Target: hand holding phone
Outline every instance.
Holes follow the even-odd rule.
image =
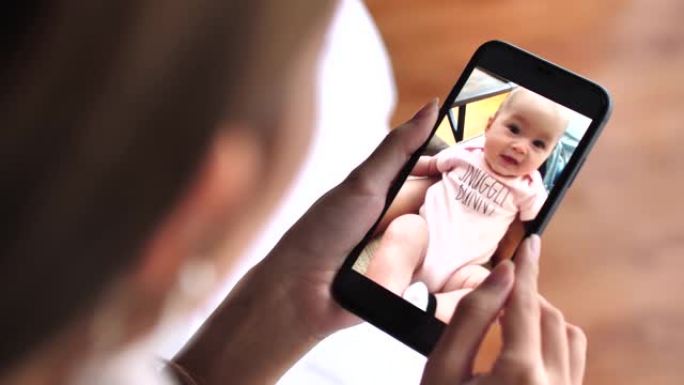
[[[485,280],[496,263],[511,257],[524,235],[541,232],[583,163],[609,112],[610,104],[607,93],[595,84],[517,48],[501,42],[488,42],[478,49],[442,107],[431,138],[413,156],[388,192],[384,213],[351,254],[336,277],[333,292],[342,305],[424,354],[429,352],[461,299]]]
[[[538,295],[537,288],[538,262],[540,254],[540,239],[535,235],[528,238],[521,246],[516,256],[515,274],[510,262],[506,261],[498,265],[484,283],[458,309],[454,317],[454,322],[449,325],[428,360],[421,384],[425,385],[442,384],[471,384],[527,385],[534,384],[581,385],[583,380],[586,354],[586,338],[579,328],[566,322],[560,311]],[[474,361],[485,334],[503,310],[500,324],[502,329],[502,348],[490,370],[474,374]]]

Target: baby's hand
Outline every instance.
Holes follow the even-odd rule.
[[[421,156],[411,172],[411,175],[416,176],[428,177],[437,176],[441,175],[436,166],[436,160],[437,160],[435,156]]]

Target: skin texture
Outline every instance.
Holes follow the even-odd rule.
[[[502,176],[520,176],[527,175],[539,168],[547,158],[564,131],[566,123],[554,103],[542,97],[524,89],[515,89],[494,116],[490,119],[485,131],[486,143],[484,150],[485,154],[485,160],[493,171]]]
[[[448,327],[429,358],[421,385],[458,384],[536,385],[541,384],[578,385],[582,383],[585,366],[586,338],[579,328],[566,322],[561,312],[540,296],[537,290],[537,280],[539,269],[540,241],[537,235],[533,235],[525,241],[517,253],[515,266],[508,260],[499,264],[481,286],[462,300],[454,315],[453,321]],[[503,348],[490,373],[473,374],[473,360],[487,330],[498,317],[501,324],[503,337]]]

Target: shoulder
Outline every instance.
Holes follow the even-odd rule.
[[[461,164],[468,164],[479,165],[483,160],[483,152],[477,148],[461,146],[460,144],[457,144],[444,150],[436,155],[437,168],[443,171],[447,171],[456,167]]]
[[[527,175],[520,177],[519,184],[518,186],[522,196],[521,198],[532,199],[540,198],[541,199],[545,199],[547,195],[547,192],[545,188],[541,174],[536,170],[535,171]]]
[[[478,143],[473,143],[471,140],[466,142],[461,142],[456,144],[450,148],[455,156],[478,157],[484,157],[484,146]]]
[[[529,177],[530,177],[530,188],[538,192],[546,192],[543,179],[539,171],[535,170]]]
[[[484,159],[484,147],[485,141],[484,135],[479,136],[459,143],[458,146],[465,155],[471,158],[476,159]]]
[[[457,144],[451,146],[441,151],[435,155],[438,159],[443,161],[445,160],[462,158],[467,152],[461,145],[457,143]]]

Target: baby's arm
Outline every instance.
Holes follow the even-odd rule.
[[[448,172],[455,168],[460,162],[461,164],[464,155],[463,150],[457,145],[448,148],[433,156],[421,156],[411,173],[411,175],[420,176],[437,176],[443,173]]]
[[[437,156],[421,156],[411,172],[411,175],[416,176],[432,177],[439,176],[440,172],[437,167]]]

